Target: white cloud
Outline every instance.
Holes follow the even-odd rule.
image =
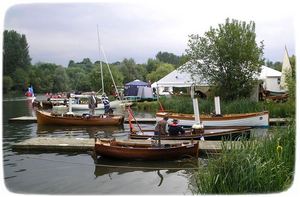
[[[257,41],[264,40],[265,44],[265,55],[267,59],[281,61],[284,48],[287,44],[291,55],[295,52],[293,20],[293,4],[289,1],[285,4],[280,1],[274,1],[270,4],[263,1],[237,1],[233,0],[221,1],[214,0],[212,1],[132,1],[126,2],[83,4],[17,4],[6,11],[4,29],[12,29],[25,34],[30,46],[30,54],[33,59],[33,63],[39,61],[47,61],[66,65],[70,59],[79,61],[88,56],[94,61],[99,60],[96,25],[99,24],[101,39],[109,61],[120,61],[124,58],[133,58],[140,63],[146,62],[148,58],[153,58],[158,51],[166,51],[175,53],[179,55],[184,53],[188,39],[188,35],[197,33],[201,35],[211,27],[215,27],[219,24],[224,22],[227,17],[247,21],[253,20],[256,24]]]

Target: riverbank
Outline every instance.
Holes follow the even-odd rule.
[[[295,121],[285,128],[278,128],[271,137],[265,138],[253,139],[248,143],[244,143],[244,149],[232,147],[229,151],[224,145],[222,153],[224,153],[218,157],[210,157],[210,162],[205,166],[201,166],[197,172],[195,172],[193,190],[194,194],[241,194],[264,193],[269,193],[280,192],[288,189],[292,184],[295,171],[295,132],[296,130]]]
[[[291,102],[278,103],[271,101],[263,101],[257,102],[246,99],[240,99],[242,100],[228,101],[221,101],[221,114],[247,113],[265,111],[269,111],[270,118],[284,118],[295,117],[295,104]],[[176,97],[166,98],[162,98],[159,100],[164,110],[181,113],[193,113],[192,101],[190,97],[178,96]],[[140,111],[152,111],[154,112],[160,110],[160,104],[156,101],[149,102],[145,101],[146,102],[139,102],[134,106],[135,110]],[[214,108],[214,100],[208,100],[198,99],[199,105],[199,112],[202,114],[208,114],[212,113],[215,109]]]

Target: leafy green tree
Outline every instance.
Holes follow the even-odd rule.
[[[149,73],[156,70],[157,65],[161,63],[159,60],[155,59],[153,59],[149,58],[147,62],[146,69],[148,73]]]
[[[3,93],[8,93],[11,89],[13,85],[13,81],[11,77],[9,76],[3,76]]]
[[[173,65],[171,64],[163,63],[159,63],[161,64],[157,65],[157,69],[154,71],[153,71],[147,75],[146,79],[152,83],[157,81],[162,78],[166,75],[173,71],[175,69]]]
[[[27,43],[26,37],[23,33],[22,35],[13,30],[10,31],[6,30],[4,31],[3,56],[3,74],[11,76],[15,72],[17,68],[22,68],[20,69],[26,70],[31,63],[31,59],[29,55],[29,47]]]
[[[60,66],[55,69],[53,79],[53,87],[52,92],[64,92],[69,90],[69,79],[65,69],[62,67]]]
[[[42,63],[40,62],[33,66],[34,73],[31,74],[32,78],[31,79],[32,84],[37,92],[53,92],[54,79],[54,75],[55,71],[59,66],[55,64],[49,63]]]
[[[98,91],[102,92],[101,76],[100,65],[94,65],[89,77],[91,82],[91,87],[93,91]],[[102,66],[103,73],[104,89],[105,93],[110,94],[111,94],[116,91],[110,74],[108,68],[106,64]],[[117,66],[110,66],[111,72],[117,87],[123,85],[123,76],[121,72],[115,67]]]
[[[178,66],[180,65],[180,56],[178,56],[172,53],[166,52],[161,52],[161,51],[157,53],[156,58],[160,61],[166,63],[172,64]]]
[[[226,19],[225,24],[219,24],[218,28],[213,28],[211,27],[209,31],[205,32],[204,36],[194,35],[189,35],[188,48],[186,51],[191,62],[182,68],[186,69],[196,75],[209,81],[215,88],[216,93],[226,99],[230,100],[249,96],[252,88],[255,83],[253,76],[259,73],[260,67],[264,62],[263,57],[263,50],[264,46],[262,40],[259,47],[256,42],[255,23],[251,22],[249,23]],[[196,68],[196,72],[193,68],[195,64]]]
[[[272,68],[281,72],[282,68],[282,62],[277,61],[275,62],[274,62],[267,60],[265,63],[266,66]]]
[[[82,91],[89,91],[91,90],[90,83],[88,75],[84,70],[83,68],[77,67],[68,67],[66,70],[66,71],[68,75],[70,84],[70,88],[73,90]]]
[[[25,91],[29,85],[30,81],[29,83],[29,77],[27,73],[24,69],[20,68],[17,68],[13,74],[13,76],[14,86],[16,90],[20,90]]]
[[[128,59],[125,58],[121,63],[120,68],[120,70],[124,76],[124,83],[128,83],[129,82],[138,79],[143,80],[145,79],[146,71],[147,73],[145,66],[141,65],[136,65],[135,61],[132,58]]]

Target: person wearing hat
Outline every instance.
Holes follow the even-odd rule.
[[[164,118],[162,120],[158,121],[158,122],[155,128],[155,133],[157,136],[159,132],[161,135],[167,135],[166,126],[167,126],[168,116],[164,116]]]
[[[172,123],[167,126],[169,126],[168,131],[170,136],[175,136],[179,135],[180,132],[181,135],[185,133],[185,130],[181,127],[178,125],[178,121],[177,119],[173,119]]]

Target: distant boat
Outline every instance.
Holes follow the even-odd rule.
[[[70,114],[56,114],[44,111],[38,110],[36,112],[37,122],[38,124],[43,125],[68,125],[89,126],[115,126],[122,125],[124,121],[124,116],[120,115],[94,115],[84,114],[80,115]]]
[[[25,94],[25,96],[26,96],[28,100],[34,100],[36,98],[34,94],[33,88],[34,87],[30,86]]]
[[[177,159],[185,157],[198,157],[199,146],[199,142],[191,142],[171,144],[162,144],[161,146],[150,144],[131,142],[125,142],[113,140],[95,138],[95,142],[94,153],[98,156],[108,157],[117,159],[134,160],[166,160]]]
[[[255,127],[268,127],[269,125],[269,113],[268,111],[265,111],[261,112],[248,113],[238,114],[227,114],[219,116],[207,115],[200,115],[200,119],[205,127],[218,127],[235,126],[242,127],[240,126]],[[157,121],[161,120],[164,116],[168,116],[170,122],[173,118],[179,120],[179,125],[191,127],[195,122],[195,118],[193,114],[171,113],[173,112],[158,112],[157,111],[156,116]]]
[[[198,132],[194,133],[190,130],[186,130],[185,134],[175,135],[174,136],[170,135],[162,135],[160,136],[161,140],[189,140],[194,139],[198,140],[202,138],[203,136],[204,140],[235,140],[240,138],[243,137],[247,139],[250,137],[250,131],[251,127],[226,127],[220,128],[214,127],[216,128],[210,127],[212,128],[204,128],[203,134]],[[159,137],[158,136],[154,134],[154,130],[148,130],[144,131],[135,133],[131,133],[130,136],[131,139],[156,139]]]

